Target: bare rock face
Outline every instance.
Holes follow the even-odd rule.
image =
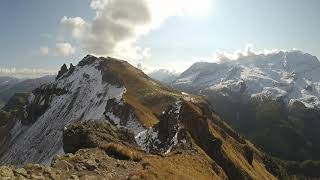
[[[67,93],[67,91],[61,88],[57,88],[56,85],[44,85],[46,86],[41,86],[41,87],[34,90],[32,95],[31,98],[33,98],[31,103],[25,103],[27,104],[25,108],[25,117],[21,120],[22,124],[29,125],[35,123],[38,118],[45,113],[48,108],[49,108],[52,101],[54,97],[59,96],[61,96]]]
[[[111,143],[117,143],[132,146],[138,147],[134,138],[134,135],[128,129],[124,128],[118,128],[108,122],[92,121],[87,121],[82,123],[70,125],[64,130],[63,137],[63,144],[64,152],[69,153],[74,153],[80,149],[100,147],[104,144]]]
[[[110,121],[111,122],[115,124],[119,124],[121,126],[125,126],[127,125],[129,120],[137,117],[131,117],[134,116],[134,108],[132,107],[127,103],[123,101],[120,103],[114,98],[109,100],[108,100],[105,113],[106,117],[109,118],[111,118]],[[109,117],[111,112],[115,117],[118,117],[119,123],[115,118]]]
[[[60,67],[60,71],[59,71],[57,76],[56,79],[58,79],[62,76],[67,72],[68,72],[68,68],[66,64],[63,64],[61,68]]]

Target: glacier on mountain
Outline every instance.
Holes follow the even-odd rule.
[[[249,98],[261,99],[266,98],[283,98],[288,103],[295,101],[301,101],[308,107],[315,107],[320,108],[320,62],[315,56],[299,51],[294,50],[292,51],[281,51],[268,54],[253,54],[246,56],[242,56],[234,61],[224,61],[220,63],[210,63],[202,62],[196,63],[183,73],[173,82],[173,86],[183,89],[186,87],[192,92],[201,94],[206,91],[208,91],[223,93],[223,90],[228,90],[246,95]]]

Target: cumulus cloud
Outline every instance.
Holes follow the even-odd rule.
[[[76,50],[70,43],[66,42],[60,42],[55,44],[55,47],[51,48],[44,46],[40,47],[40,54],[44,56],[52,55],[55,56],[61,56],[65,57],[70,56],[74,54]]]
[[[39,49],[41,55],[43,56],[47,56],[51,55],[56,56],[60,56],[67,57],[72,55],[75,54],[76,50],[70,43],[66,42],[57,42],[54,47],[50,48],[46,46],[41,46]]]
[[[137,67],[142,70],[146,73],[148,74],[160,69],[165,69],[170,71],[174,71],[178,73],[182,73],[183,72],[187,69],[193,64],[197,62],[205,62],[218,63],[222,63],[230,61],[235,61],[239,60],[244,57],[254,56],[258,56],[261,55],[265,56],[273,54],[276,54],[280,52],[286,52],[299,51],[295,49],[294,48],[290,50],[278,49],[264,49],[260,50],[255,47],[254,44],[249,43],[251,44],[246,44],[244,48],[232,51],[222,50],[216,50],[215,52],[208,56],[198,56],[190,57],[190,59],[173,59],[168,62],[164,64],[160,64],[155,66],[148,66],[142,63],[138,63]]]
[[[175,16],[193,16],[202,15],[207,12],[210,5],[211,0],[133,0],[91,0],[90,7],[96,12],[94,17],[91,21],[85,22],[81,17],[63,17],[61,20],[61,24],[69,30],[74,38],[78,38],[81,37],[80,46],[89,53],[97,55],[108,55],[128,59],[137,59],[150,57],[150,50],[147,48],[138,47],[134,44],[140,37],[161,26],[164,21],[170,17]],[[85,34],[85,36],[81,36],[81,34]]]
[[[90,4],[91,8],[95,10],[102,9],[104,8],[108,1],[106,0],[91,0]]]
[[[64,28],[68,29],[66,30],[71,30],[72,37],[77,38],[81,38],[81,35],[82,37],[84,31],[87,26],[86,22],[80,17],[69,18],[65,16],[60,20],[60,22]]]
[[[56,45],[54,51],[54,55],[57,56],[62,56],[66,57],[74,54],[75,52],[75,48],[73,47],[72,46],[70,43],[64,42],[62,43],[56,43]]]
[[[228,51],[218,50],[214,53],[212,57],[206,58],[205,59],[205,60],[212,61],[220,63],[222,62],[238,60],[243,57],[245,57],[257,55],[267,55],[277,53],[281,51],[282,50],[276,49],[271,49],[257,50],[253,44],[250,43],[246,45],[244,49],[239,49],[235,51],[231,52]],[[284,51],[283,49],[282,51]],[[211,60],[208,60],[209,59]]]
[[[96,11],[96,16],[91,23],[88,35],[83,40],[84,48],[89,52],[100,55],[113,54],[116,49],[125,47],[128,51],[130,46],[124,47],[128,44],[131,44],[137,37],[138,33],[138,29],[146,25],[150,22],[150,11],[145,1],[141,0],[131,1],[133,0],[111,0],[103,7],[99,7]]]

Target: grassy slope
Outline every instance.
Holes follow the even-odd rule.
[[[294,108],[284,109],[280,102],[269,100],[267,100],[263,103],[241,104],[238,96],[233,97],[233,101],[228,100],[220,96],[208,95],[211,103],[213,103],[215,108],[225,119],[229,123],[239,132],[244,134],[244,136],[249,138],[255,145],[264,151],[269,153],[276,157],[287,159],[303,160],[311,159],[313,154],[314,157],[319,157],[316,152],[317,152],[318,143],[311,143],[312,147],[308,143],[306,135],[312,138],[314,142],[318,141],[320,136],[315,127],[319,127],[317,119],[317,113],[300,106],[299,104]],[[318,161],[306,161],[309,163],[294,161],[286,161],[270,157],[265,159],[268,169],[282,179],[290,179],[293,177],[298,177],[302,179],[306,177],[312,177],[316,174],[311,169],[320,169]],[[320,177],[319,173],[314,177]],[[311,151],[312,148],[316,150]]]
[[[226,98],[216,93],[212,93],[208,92],[207,95],[213,105],[215,110],[238,132],[242,134],[256,144],[260,148],[274,156],[288,160],[299,161],[310,159],[318,160],[320,157],[319,153],[320,147],[320,133],[316,127],[320,127],[320,121],[318,121],[320,116],[320,112],[319,112],[298,106],[287,108],[281,100],[273,100],[265,99],[263,103],[259,101],[245,102],[242,101],[241,95],[231,93],[232,98]],[[291,150],[295,148],[295,152]]]
[[[146,75],[140,70],[132,66],[126,62],[108,58],[105,62],[104,66],[105,70],[117,75],[119,79],[121,79],[127,89],[127,93],[125,95],[125,101],[135,108],[136,114],[142,122],[148,127],[155,125],[159,121],[158,117],[168,106],[176,101],[181,95],[173,90],[159,84],[150,78]]]
[[[181,93],[160,84],[150,78],[141,71],[132,66],[126,62],[108,58],[104,63],[104,71],[110,72],[114,75],[116,74],[123,82],[127,90],[125,97],[126,102],[133,106],[139,119],[146,125],[151,127],[159,122],[159,118],[162,112],[175,102],[182,97]],[[266,179],[275,179],[264,167],[261,159],[256,158],[252,166],[248,163],[246,159],[241,155],[242,151],[242,146],[235,140],[231,141],[227,140],[223,142],[223,152],[228,159],[230,159],[230,163],[234,164],[235,168],[253,178],[263,177]],[[194,105],[189,104],[192,110],[196,112],[195,119],[190,119],[190,121],[197,122],[197,118],[201,119],[205,118],[204,112],[202,112],[201,106],[208,106],[207,101],[202,98],[204,97],[192,96],[198,103]],[[225,127],[217,126],[211,127],[213,132],[209,132],[220,138],[223,138],[221,134],[213,134],[222,128],[226,129]],[[198,144],[201,148],[204,148],[206,142]],[[190,124],[190,128],[196,129],[195,125]],[[201,134],[204,132],[195,132],[198,130],[194,130],[195,134]],[[233,132],[228,126],[224,124],[228,128],[229,132]],[[203,126],[208,126],[205,121]],[[219,133],[225,133],[224,131]],[[198,137],[199,140],[202,137]],[[231,136],[229,139],[233,139]],[[227,169],[227,166],[223,167]]]
[[[210,153],[215,150],[211,148],[207,149],[205,146],[206,142],[201,143],[203,148],[204,148],[211,158],[212,158],[221,166],[231,179],[236,178],[240,178],[241,173],[242,178],[265,179],[276,179],[273,175],[267,171],[262,160],[264,154],[260,152],[250,143],[244,140],[239,136],[226,124],[221,120],[217,114],[213,113],[211,117],[210,115],[207,124],[208,122],[208,130],[210,135],[221,141],[221,145],[220,150],[212,154]],[[194,111],[197,115],[199,120],[204,119],[208,116],[203,108],[207,106],[206,104],[200,105],[194,105],[189,102],[189,105]],[[253,163],[252,161],[251,165],[245,155],[245,148],[249,148],[255,155],[252,156]],[[197,124],[202,122],[195,122],[197,123],[189,126],[192,128],[199,129]],[[196,132],[196,134],[203,134],[205,131],[201,130],[203,132]],[[189,114],[184,118],[188,119]],[[204,137],[199,137],[200,141]]]

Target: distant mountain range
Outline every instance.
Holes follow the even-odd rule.
[[[34,89],[44,84],[47,84],[54,80],[54,77],[56,76],[44,76],[44,77],[32,79],[20,79],[12,77],[0,77],[0,107],[4,105],[15,93],[24,92],[30,92]]]
[[[218,113],[239,132],[247,137],[259,147],[275,156],[290,160],[304,160],[309,159],[320,160],[320,117],[320,61],[314,56],[298,51],[281,51],[265,55],[250,55],[241,57],[235,61],[229,61],[218,63],[196,63],[178,77],[171,85],[180,90],[187,92],[206,96],[213,106],[214,110]]]

